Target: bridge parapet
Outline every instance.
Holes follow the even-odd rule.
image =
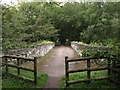
[[[54,43],[50,43],[46,44],[38,45],[37,46],[26,48],[13,49],[11,50],[3,51],[3,55],[11,55],[25,57],[31,58],[44,56],[44,55],[50,51],[55,45]],[[16,59],[10,59],[7,61],[14,63],[18,62],[17,61]],[[25,63],[27,61],[21,61],[21,64]]]

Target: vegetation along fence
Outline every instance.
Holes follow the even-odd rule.
[[[37,58],[36,57],[32,58],[21,57],[19,56],[6,55],[1,58],[5,58],[2,60],[6,60],[4,61],[3,62],[2,66],[5,66],[6,72],[7,73],[9,72],[8,68],[9,70],[8,66],[9,67],[17,68],[17,74],[13,74],[11,75],[17,76],[21,78],[27,79],[34,82],[34,84],[37,84]],[[34,69],[31,69],[20,66],[20,60],[23,60],[30,61],[34,62]],[[33,79],[22,76],[20,76],[20,69],[29,71],[34,72],[34,81]],[[8,59],[11,59],[9,58],[16,59],[17,60],[17,64],[10,64],[8,61]]]
[[[100,58],[92,57],[81,57],[77,59],[68,59],[67,55],[65,58],[65,69],[66,83],[66,87],[69,87],[70,84],[72,84],[84,82],[88,82],[98,80],[108,79],[118,84],[120,84],[120,82],[116,82],[118,81],[114,79],[116,78],[113,78],[116,76],[112,75],[112,72],[120,72],[120,69],[118,68],[113,68],[112,66],[112,62],[113,64],[112,60],[106,57],[98,57]],[[87,61],[87,68],[85,69],[73,70],[69,70],[69,62],[76,62],[77,61]],[[69,75],[70,73],[83,72],[83,71],[87,71],[87,79],[81,80],[70,81],[69,79]],[[90,66],[90,60],[97,60],[98,59],[107,59],[107,66],[106,67],[94,68],[90,68],[91,64]],[[100,71],[101,70],[108,70],[108,76],[106,77],[92,78],[91,77],[91,71]]]

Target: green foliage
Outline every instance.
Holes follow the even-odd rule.
[[[119,30],[120,28],[119,21],[118,17],[120,13],[118,12],[120,7],[119,3],[111,2],[113,3],[94,2],[80,3],[65,3],[64,5],[60,5],[63,3],[57,2],[49,2],[51,3],[43,2],[33,2],[29,3],[20,3],[17,7],[15,6],[3,5],[3,15],[2,19],[3,23],[3,49],[11,47],[21,46],[23,43],[34,42],[42,40],[46,40],[55,41],[60,40],[58,41],[64,44],[66,43],[65,39],[69,39],[69,41],[81,41],[87,43],[102,43],[102,44],[107,46],[109,40],[112,40],[116,42],[120,42],[118,36],[119,38]]]
[[[120,86],[110,82],[109,80],[102,80],[100,81],[93,81],[86,83],[87,82],[83,83],[79,83],[70,85],[69,89],[70,88],[80,88],[84,89],[85,88],[89,89],[92,88],[90,89],[97,88],[110,88],[108,89],[113,88],[119,88]],[[82,72],[78,73],[70,74],[70,80],[80,80],[87,79],[87,72]],[[91,76],[92,78],[103,77],[107,76],[107,71],[93,71],[95,72],[90,72],[92,73]],[[61,80],[62,84],[61,82],[61,88],[65,88],[66,86],[65,85],[65,81],[66,79],[64,75]]]
[[[22,47],[20,48],[25,47],[33,47],[33,46],[45,44],[49,43],[53,43],[55,42],[44,40],[42,41],[38,41],[34,43],[23,43],[22,46],[18,47],[18,48]]]
[[[37,79],[38,79],[37,83],[39,84],[35,85],[34,84],[34,83],[28,80],[24,79],[22,79],[16,76],[17,77],[13,77],[13,76],[9,74],[5,74],[4,72],[2,79],[3,80],[2,83],[2,88],[44,88],[47,80],[48,79],[48,75],[44,73],[38,72]],[[34,74],[28,71],[22,70],[21,71],[21,75],[26,77],[34,79],[32,78],[34,78]],[[10,68],[10,73],[13,73],[18,74],[16,73],[17,71],[17,70]]]
[[[114,48],[115,46],[118,47],[119,46],[119,42],[118,44],[115,40],[111,39],[113,40],[110,39],[106,41],[106,44],[104,44],[100,42],[92,42],[88,44],[85,43],[80,41],[73,41],[70,43],[76,43],[85,45],[90,46],[94,46],[101,47],[99,46],[105,47],[103,46],[107,47],[111,48],[109,47]],[[117,45],[116,46],[116,44],[117,44]]]
[[[104,50],[96,49],[96,50],[85,48],[82,50],[82,57],[87,57],[91,56],[99,58],[100,57],[107,57],[111,59],[112,61],[113,62],[115,61],[117,63],[114,63],[116,64],[112,63],[114,68],[115,67],[116,69],[116,65],[119,65],[120,63],[120,58],[119,60],[120,56],[120,43],[112,42],[114,40],[109,40],[109,42],[107,46],[110,46],[105,48],[110,48],[110,47],[113,49],[109,50]],[[117,73],[113,72],[111,73],[114,75],[116,75],[115,79],[116,77],[116,80],[120,81],[119,80],[120,78],[119,77],[120,73],[118,71]],[[107,65],[107,61],[103,60],[105,61],[103,61],[97,64],[102,65]],[[93,45],[95,46],[96,46],[96,44],[94,45],[94,43],[93,44],[92,42],[92,47]],[[87,45],[91,45],[91,44],[87,44]],[[119,68],[118,66],[117,68]]]
[[[55,42],[43,40],[42,42],[38,42],[34,44],[38,45],[50,43],[54,43]]]
[[[80,44],[86,44],[83,42],[77,42]]]
[[[102,42],[103,44],[107,44],[106,41],[110,39],[112,40],[117,39],[115,40],[119,41],[118,38],[119,40],[118,36],[119,37],[118,33],[120,28],[118,24],[119,24],[119,19],[117,18],[119,18],[118,14],[119,16],[120,12],[118,12],[119,5],[120,3],[102,3],[98,2],[100,3],[96,3],[90,4],[87,6],[90,8],[86,9],[85,13],[86,12],[87,14],[87,18],[86,18],[89,24],[87,28],[84,28],[83,32],[81,33],[80,34],[82,38],[82,41],[86,42],[84,43],[97,42]]]
[[[96,57],[112,57],[112,55],[115,55],[111,52],[113,51],[105,50],[95,50],[87,49],[85,48],[82,52],[82,56],[85,57],[91,56]]]
[[[85,43],[83,42],[74,41],[70,42],[73,43],[84,44],[85,46]]]
[[[29,3],[20,3],[18,7],[15,6],[3,5],[2,11],[3,10],[2,26],[3,32],[2,31],[3,37],[3,49],[8,49],[12,48],[21,47],[28,43],[30,43],[45,40],[55,41],[58,35],[57,33],[58,31],[54,26],[50,20],[45,16],[43,11],[44,7],[43,8],[42,3],[36,2],[33,2]]]
[[[104,44],[99,42],[99,43],[94,42],[96,43],[93,43],[87,44],[83,42],[73,41],[71,42],[73,43],[82,44],[88,46],[90,46],[92,48],[93,46],[94,49],[87,48],[87,47],[82,49],[82,56],[85,57],[91,56],[96,57],[103,57],[116,58],[116,57],[119,58],[119,54],[120,50],[119,47],[120,49],[120,43],[117,43],[116,40],[112,40],[108,39],[110,40],[106,41],[107,45],[106,46],[102,45]],[[102,47],[107,49],[105,50],[103,50],[99,48],[103,48]],[[97,48],[98,46],[98,50]]]
[[[103,44],[99,42],[100,43],[91,43],[87,45],[94,46],[105,46]]]
[[[55,42],[44,40],[43,41],[39,41],[32,43],[34,42],[31,43],[23,42],[17,46],[13,47],[10,42],[9,45],[5,45],[8,46],[4,48],[4,46],[2,47],[5,49],[11,49],[20,48],[33,47],[37,45],[40,45],[49,43],[53,43]]]

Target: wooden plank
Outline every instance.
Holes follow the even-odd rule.
[[[17,74],[9,73],[9,74],[20,78],[29,80],[30,81],[34,82],[34,80],[30,78],[18,75]]]
[[[20,64],[19,59],[17,59],[17,64],[19,67]],[[20,70],[21,69],[17,68],[18,72],[18,75],[20,75]]]
[[[7,66],[17,68],[25,70],[34,72],[34,70],[27,68],[22,67],[15,65],[10,64],[6,64]]]
[[[116,72],[120,72],[120,68],[110,68],[111,70]]]
[[[67,62],[71,62],[78,61],[82,61],[92,59],[94,60],[99,59],[107,59],[109,57],[82,57],[78,58],[72,59],[67,59]]]
[[[37,84],[37,59],[38,58],[34,57],[34,84]]]
[[[6,66],[5,65],[7,64],[3,63],[0,65],[0,67]]]
[[[112,77],[103,77],[99,78],[89,79],[81,80],[69,81],[68,82],[69,85],[72,84],[84,82],[94,81],[99,80],[110,79]]]
[[[66,89],[69,85],[68,83],[69,79],[69,75],[68,71],[69,69],[69,65],[67,61],[68,57],[66,55],[65,60],[65,70],[66,82]]]
[[[0,55],[0,58],[4,58],[5,55]]]
[[[67,59],[67,63],[68,62],[81,61],[91,59],[94,57],[81,57],[79,58],[71,59]]]
[[[34,59],[32,58],[23,57],[10,55],[5,55],[4,57],[16,59],[20,59],[30,61],[34,61]]]
[[[107,59],[108,67],[112,67],[111,66],[111,60],[109,59]],[[108,76],[112,75],[111,74],[111,72],[110,68],[108,68]]]
[[[91,59],[87,60],[87,68],[90,69],[90,60]],[[90,79],[90,72],[92,71],[87,71],[87,78]]]
[[[103,70],[107,70],[109,68],[107,67],[103,67],[99,68],[92,68],[88,69],[90,68],[85,69],[73,70],[69,70],[68,73],[73,73],[77,72],[90,71],[96,71]]]
[[[8,64],[8,60],[5,56],[5,61],[6,69],[6,73],[8,73],[8,67],[7,62]]]

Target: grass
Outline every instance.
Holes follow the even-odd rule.
[[[17,45],[16,45],[12,44],[14,45],[11,44],[6,47],[3,46],[3,48],[0,48],[4,50],[7,49],[13,49],[22,48],[33,47],[37,45],[48,44],[49,43],[53,43],[55,42],[44,40],[43,41],[31,42],[32,43],[22,42]]]
[[[87,44],[83,42],[78,41],[80,42],[76,41],[72,41],[72,43],[76,43],[84,45],[93,46],[99,46],[97,47],[105,46],[103,44],[99,42],[100,43],[91,43]],[[107,47],[110,47],[114,45],[110,44],[107,44],[106,48]]]
[[[37,44],[41,44],[40,45],[42,44],[53,43],[52,41],[47,41],[45,40]]]
[[[97,80],[99,81],[94,81],[83,83],[72,84],[68,87],[71,88],[120,88],[120,86],[115,84],[116,83],[113,83],[108,80]],[[70,81],[73,80],[87,79],[87,72],[80,72],[78,73],[70,74]],[[92,71],[91,78],[102,77],[108,76],[107,75],[107,71],[94,71],[93,73]],[[65,88],[66,87],[65,83],[66,79],[64,75],[61,80],[61,88]]]
[[[10,74],[3,74],[2,79],[2,88],[44,88],[47,80],[48,79],[48,75],[44,73],[38,72],[37,77],[38,81],[36,82],[39,84],[35,85],[34,86],[34,82],[32,82],[26,79],[22,79],[16,76],[14,77]],[[20,75],[23,76],[33,79],[34,77],[33,72],[25,71],[26,70],[21,70],[21,71]],[[16,74],[17,70],[15,69],[10,68],[9,71],[11,73],[12,73]]]
[[[72,41],[72,43],[84,44],[86,44],[84,42]]]

